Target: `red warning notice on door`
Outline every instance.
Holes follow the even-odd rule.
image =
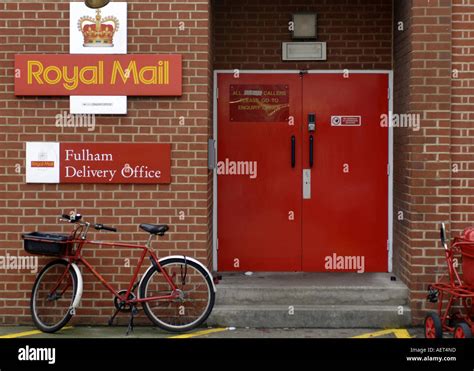
[[[361,116],[331,116],[331,126],[361,126],[362,123]]]
[[[235,122],[287,122],[289,117],[289,89],[288,85],[230,85],[229,108],[230,112],[230,121]]]

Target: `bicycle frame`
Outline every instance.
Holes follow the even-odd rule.
[[[74,245],[75,249],[74,253],[63,256],[69,263],[64,273],[60,278],[57,285],[52,291],[57,289],[72,264],[82,262],[87,269],[102,283],[105,288],[121,301],[127,304],[133,304],[150,301],[159,300],[172,300],[179,297],[176,286],[166,271],[162,268],[154,251],[151,247],[152,234],[146,244],[142,245],[105,242],[101,241],[87,240],[87,234],[90,223],[82,223],[77,226],[71,234],[74,239],[69,242]],[[87,245],[92,245],[130,248],[143,250],[133,274],[126,292],[124,296],[120,295],[112,286],[81,254],[82,250]],[[156,296],[144,298],[137,297],[133,299],[128,299],[130,294],[134,289],[135,284],[144,260],[148,253],[152,260],[152,264],[156,266],[160,272],[165,278],[172,290],[170,295]],[[84,231],[84,226],[86,227]]]

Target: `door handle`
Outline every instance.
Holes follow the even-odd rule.
[[[313,135],[310,135],[309,140],[309,164],[312,169],[313,166],[314,144],[314,140]]]
[[[294,135],[291,138],[291,167],[294,168],[295,168],[296,158],[295,149],[296,151],[296,139]]]

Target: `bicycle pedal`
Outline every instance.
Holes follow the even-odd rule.
[[[430,287],[429,285],[428,290],[427,300],[432,303],[436,303],[438,302],[439,290],[435,289],[431,286]]]

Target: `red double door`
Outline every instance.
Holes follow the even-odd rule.
[[[217,196],[218,270],[223,271],[337,271],[383,272],[388,270],[388,147],[389,141],[388,128],[381,124],[384,113],[388,116],[388,98],[389,78],[387,73],[360,73],[347,75],[331,73],[311,74],[243,74],[237,75],[219,73],[218,78]]]

